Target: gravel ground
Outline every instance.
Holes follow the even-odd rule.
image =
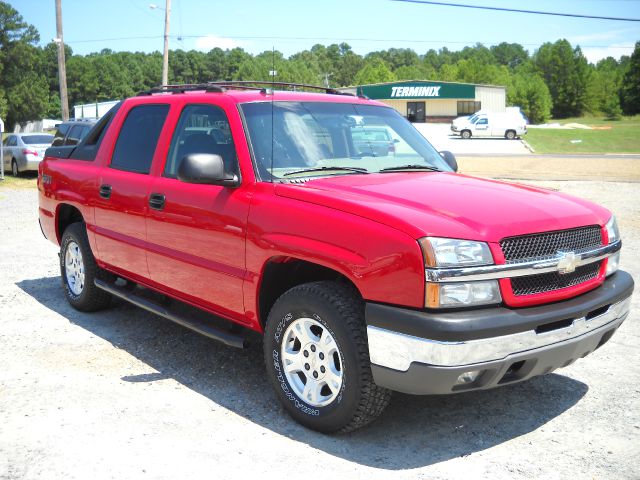
[[[4,254],[0,260],[0,479],[238,478],[256,474],[266,478],[396,478],[463,479],[564,478],[640,479],[640,403],[639,294],[634,295],[633,312],[608,344],[590,356],[554,374],[496,390],[445,397],[418,397],[396,394],[384,415],[374,425],[349,435],[327,436],[311,432],[292,422],[278,404],[265,379],[259,344],[244,352],[228,348],[127,304],[117,303],[108,311],[86,315],[70,309],[62,294],[55,247],[42,238],[36,221],[37,193],[34,189],[8,189],[0,185],[0,232]],[[622,266],[640,280],[640,189],[633,183],[580,182],[532,182],[598,201],[617,213],[625,243]]]

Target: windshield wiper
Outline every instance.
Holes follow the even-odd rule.
[[[416,164],[407,164],[409,165],[404,165],[384,168],[379,171],[382,172],[388,172],[406,170],[419,170],[438,171],[442,171],[438,169],[438,168],[426,165]]]
[[[358,167],[344,167],[336,166],[334,167],[324,166],[322,167],[317,167],[305,169],[298,170],[290,172],[284,173],[283,176],[287,176],[291,175],[304,173],[311,172],[327,171],[334,170],[340,170],[367,174],[369,173],[367,169]]]

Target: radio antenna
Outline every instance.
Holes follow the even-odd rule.
[[[272,46],[272,70],[268,73],[270,73],[272,83],[270,91],[271,99],[271,167],[270,169],[271,181],[274,182],[273,168],[274,166],[274,99],[275,77],[276,73],[275,66],[275,46]]]

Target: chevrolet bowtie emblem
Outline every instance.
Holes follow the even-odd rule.
[[[576,253],[572,251],[570,252],[565,252],[559,251],[557,254],[558,261],[557,266],[558,272],[561,274],[566,274],[574,272],[578,264],[581,259],[581,255],[576,255]]]

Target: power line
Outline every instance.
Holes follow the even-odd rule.
[[[578,14],[554,12],[548,12],[529,10],[485,6],[438,2],[425,0],[391,0],[391,1],[407,3],[424,4],[453,7],[477,9],[496,11],[500,11],[531,14],[557,16],[579,18],[593,19],[608,20],[621,21],[640,22],[640,19],[636,18],[609,17]]]

